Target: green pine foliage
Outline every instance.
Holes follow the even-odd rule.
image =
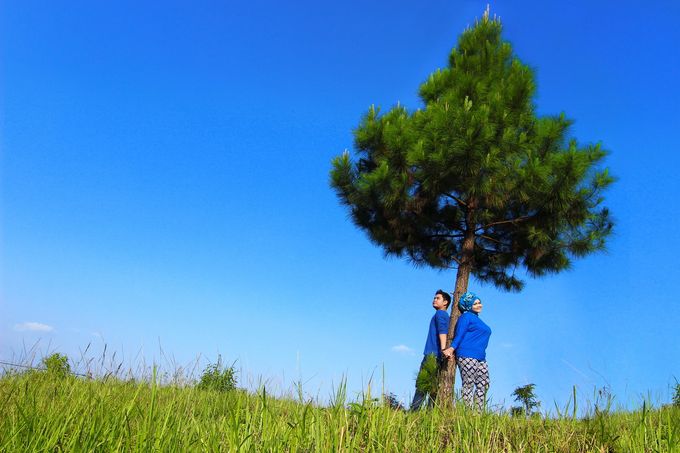
[[[450,54],[448,67],[436,71],[419,87],[423,108],[412,111],[399,104],[386,112],[372,105],[354,133],[356,154],[354,160],[347,151],[332,161],[331,184],[342,203],[348,206],[354,223],[389,255],[405,257],[415,264],[444,269],[466,266],[477,279],[507,290],[521,290],[523,282],[514,272],[521,266],[534,278],[569,268],[572,260],[602,249],[613,225],[607,208],[603,206],[603,191],[614,181],[607,169],[598,168],[607,153],[599,144],[582,145],[568,133],[572,122],[564,114],[543,116],[536,113],[534,72],[515,55],[510,44],[501,37],[501,20],[489,18],[488,10],[482,19],[461,34],[457,45]]]
[[[420,369],[416,378],[416,388],[422,393],[430,396],[431,399],[436,399],[440,366],[435,356],[429,353],[424,359],[424,363]]]

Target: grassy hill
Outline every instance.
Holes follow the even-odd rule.
[[[0,380],[0,452],[57,451],[378,451],[412,452],[451,451],[480,452],[488,451],[537,452],[657,452],[680,451],[680,408],[668,406],[659,409],[630,412],[600,412],[586,418],[525,418],[496,413],[476,414],[459,407],[452,411],[434,409],[411,413],[394,409],[367,395],[358,401],[347,403],[341,390],[335,403],[323,408],[313,403],[273,398],[262,389],[253,395],[242,390],[218,391],[200,389],[195,386],[156,385],[149,382],[126,382],[119,379],[88,379],[57,373],[32,371],[25,373],[5,373]]]

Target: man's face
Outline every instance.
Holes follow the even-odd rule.
[[[433,308],[437,310],[441,310],[446,309],[446,301],[441,294],[436,294],[434,297],[432,304]]]

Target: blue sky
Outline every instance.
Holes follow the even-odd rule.
[[[371,379],[393,392],[405,401],[411,395],[436,288],[453,289],[455,273],[414,268],[404,261],[385,258],[349,220],[327,183],[331,159],[352,145],[352,130],[370,105],[420,107],[416,89],[434,69],[444,66],[460,32],[484,12],[486,1],[385,2],[255,2],[67,2],[7,1],[0,12],[1,212],[0,360],[12,359],[37,343],[38,351],[60,351],[74,358],[91,342],[90,354],[115,351],[120,361],[187,365],[200,354],[200,367],[219,355],[238,364],[243,385],[262,379],[281,394],[300,378],[308,395],[325,398],[345,375],[351,396]],[[575,384],[582,398],[593,400],[593,389],[608,385],[619,404],[635,408],[646,396],[663,403],[680,372],[678,290],[678,189],[680,105],[680,58],[678,54],[680,7],[672,1],[643,5],[639,2],[498,2],[491,4],[518,56],[536,70],[540,114],[564,113],[576,121],[571,133],[582,142],[601,142],[611,153],[605,163],[619,180],[605,195],[618,224],[606,252],[575,262],[571,271],[541,280],[529,280],[522,294],[509,294],[471,282],[486,304],[483,319],[494,329],[488,352],[494,402],[510,406],[513,388],[533,382],[546,410],[566,403]]]

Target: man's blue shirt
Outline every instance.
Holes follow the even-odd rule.
[[[491,329],[475,314],[470,312],[465,312],[460,317],[457,322],[454,333],[454,337],[451,345],[455,350],[456,357],[473,358],[482,361],[486,360],[486,351],[491,333]]]
[[[439,340],[439,334],[448,334],[449,318],[449,313],[445,310],[436,310],[436,311],[431,320],[424,350],[424,355],[431,354],[436,354],[439,358],[441,355],[441,346]]]

